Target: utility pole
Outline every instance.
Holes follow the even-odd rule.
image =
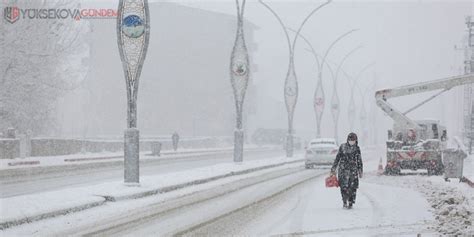
[[[464,137],[467,141],[469,148],[469,154],[472,154],[473,136],[474,135],[473,130],[474,126],[473,105],[474,105],[472,100],[473,98],[472,94],[473,90],[472,85],[464,85],[463,106],[464,130]],[[465,21],[467,28],[467,39],[466,44],[464,47],[464,74],[471,74],[474,70],[474,58],[473,51],[472,47],[474,46],[474,22],[472,22],[472,17],[468,16]]]

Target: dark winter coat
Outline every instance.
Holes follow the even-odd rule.
[[[331,170],[334,173],[338,167],[338,175],[339,185],[343,188],[358,188],[359,181],[358,178],[358,174],[363,172],[363,166],[361,156],[361,152],[359,146],[356,144],[352,146],[347,143],[345,143],[340,146]]]

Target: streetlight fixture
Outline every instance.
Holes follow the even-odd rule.
[[[310,50],[315,57],[318,69],[318,80],[314,95],[313,105],[315,112],[317,125],[317,129],[316,136],[321,138],[321,123],[323,114],[325,107],[325,96],[322,77],[324,68],[323,65],[326,61],[328,55],[331,50],[335,44],[345,37],[358,30],[359,29],[353,29],[341,35],[332,42],[326,51],[320,62],[318,59],[318,57],[312,45],[307,38],[300,34],[299,36],[310,46]],[[290,30],[296,33],[297,32],[291,29]],[[328,64],[328,68],[330,68],[329,66]],[[334,75],[333,78],[334,81]],[[333,90],[336,91],[336,89]]]
[[[369,90],[372,89],[373,91],[373,88],[368,86],[363,87],[366,88],[363,90],[361,86],[358,84],[356,84],[357,89],[359,93],[359,95],[361,99],[361,106],[359,118],[360,118],[360,124],[362,135],[362,141],[367,141],[368,134],[369,132],[367,128],[367,117],[366,103],[365,105],[366,100],[366,96],[369,95]],[[374,78],[371,83],[372,87],[375,83],[375,78]]]
[[[146,55],[149,39],[150,30],[148,0],[120,0],[118,7],[117,25],[116,29],[117,33],[117,41],[120,55],[125,76],[127,95],[127,128],[124,133],[124,183],[127,185],[139,185],[139,131],[137,128],[137,98],[139,79]]]
[[[363,47],[364,46],[360,45],[359,46],[348,52],[343,58],[339,64],[336,70],[336,73],[335,80],[333,80],[333,91],[331,105],[331,110],[333,118],[334,124],[334,132],[336,141],[340,141],[338,139],[338,120],[340,112],[340,102],[339,97],[337,91],[337,84],[339,73],[340,72],[343,65],[347,59],[357,51]]]
[[[355,113],[356,109],[355,107],[354,96],[355,87],[360,79],[363,72],[364,72],[376,64],[374,63],[370,63],[361,69],[355,78],[348,77],[351,89],[350,92],[350,101],[348,109],[348,115],[349,117],[353,117]],[[353,119],[349,119],[350,127],[351,132],[354,128],[354,121]],[[366,114],[362,115],[365,116],[365,115]]]
[[[234,46],[231,54],[230,75],[235,100],[236,112],[236,127],[234,133],[234,151],[233,158],[234,162],[243,162],[243,152],[244,136],[242,126],[242,118],[243,102],[244,100],[249,78],[249,63],[248,52],[246,47],[243,29],[243,17],[246,0],[243,0],[241,4],[238,0],[236,0],[237,14],[237,31]]]
[[[311,11],[306,17],[300,25],[294,38],[292,43],[287,30],[283,22],[279,16],[269,5],[265,3],[261,0],[258,1],[264,6],[276,17],[284,31],[287,40],[289,51],[289,61],[288,70],[286,76],[284,88],[284,94],[285,102],[288,114],[288,132],[286,140],[286,157],[293,157],[293,120],[295,107],[297,102],[298,94],[298,88],[297,77],[295,72],[294,57],[294,51],[298,36],[300,32],[305,24],[314,13],[331,2],[330,0],[320,5]]]

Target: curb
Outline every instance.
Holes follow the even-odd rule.
[[[262,170],[300,162],[304,161],[304,159],[299,159],[299,160],[263,166],[235,172],[231,172],[229,173],[211,177],[192,181],[180,184],[163,187],[152,190],[142,192],[134,194],[119,196],[97,195],[104,197],[108,201],[114,202],[124,200],[141,198],[154,195],[168,192],[173,191],[187,187],[195,185],[202,184],[221,179],[233,176],[242,175]]]
[[[231,148],[224,148],[207,150],[191,151],[172,151],[168,150],[162,151],[159,153],[162,155],[179,155],[196,153],[203,152],[220,152],[233,151],[233,147],[229,147]],[[156,156],[152,154],[154,153],[148,153],[144,155],[147,156]],[[257,150],[260,148],[249,148],[246,150]],[[263,149],[265,149],[264,147]]]
[[[106,204],[108,202],[113,202],[125,200],[136,199],[177,190],[191,186],[206,183],[220,179],[226,178],[228,177],[246,174],[258,171],[305,161],[302,158],[297,160],[258,167],[257,167],[239,171],[220,175],[202,179],[192,181],[180,184],[162,187],[153,190],[145,191],[133,194],[120,196],[96,195],[105,199],[102,201],[95,201],[77,206],[36,215],[28,217],[23,217],[15,220],[8,220],[0,223],[0,231],[11,227],[46,219],[81,211]]]
[[[106,203],[106,200],[102,200],[104,201],[100,201],[92,202],[74,207],[70,208],[63,209],[36,215],[28,217],[29,216],[26,217],[14,220],[10,220],[3,222],[0,223],[0,230],[3,230],[11,227],[33,222],[54,217],[84,210],[98,206],[100,206]]]
[[[27,165],[35,165],[40,164],[40,161],[19,161],[15,162],[9,162],[8,165],[9,166]]]
[[[92,157],[86,158],[72,158],[64,159],[64,162],[72,162],[87,161],[104,160],[114,159],[123,158],[123,156],[121,155],[119,156],[108,156],[100,157],[90,158]]]
[[[26,176],[39,175],[43,174],[60,173],[67,173],[71,171],[94,169],[106,168],[110,167],[123,165],[123,159],[115,160],[111,159],[106,161],[102,160],[102,162],[80,163],[74,163],[61,165],[49,166],[44,166],[28,167],[20,168],[4,169],[0,170],[0,179],[5,180],[8,178]],[[229,151],[222,151],[206,153],[202,153],[191,156],[176,157],[176,156],[167,158],[145,159],[140,160],[140,164],[145,164],[157,162],[163,162],[189,159],[194,158],[205,156],[220,154],[233,153],[230,149]],[[276,149],[267,148],[269,149],[250,149],[243,152],[261,152],[274,150]]]
[[[63,160],[66,162],[72,162],[91,161],[95,161],[115,159],[120,159],[124,157],[123,155],[113,155],[111,156],[98,157],[90,158],[92,157],[74,158],[69,158]],[[167,151],[161,152],[161,155],[182,155],[189,154],[206,152],[209,153],[215,153],[231,151],[233,150],[229,148],[230,149],[216,149],[205,151],[175,151],[177,152],[171,151]],[[151,153],[148,153],[143,155],[146,157],[153,156],[156,156]],[[251,150],[258,150],[256,149],[248,149]]]

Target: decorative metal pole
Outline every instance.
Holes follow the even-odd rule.
[[[372,143],[373,145],[377,145],[378,141],[377,129],[375,125],[377,124],[377,113],[375,112],[376,108],[375,103],[370,103],[371,105],[370,109],[371,119],[370,124],[373,125],[369,127],[371,127],[371,131]],[[377,77],[375,71],[373,74],[373,78],[372,91],[376,91],[377,87]]]
[[[368,134],[369,132],[367,126],[367,119],[366,100],[366,95],[368,95],[369,90],[372,89],[371,87],[367,86],[366,85],[365,90],[362,90],[358,83],[356,86],[358,90],[360,98],[361,98],[361,108],[359,118],[360,116],[360,125],[362,133],[362,137],[361,141],[364,141],[366,145],[370,143],[367,140]]]
[[[350,84],[351,88],[350,95],[350,103],[348,109],[348,117],[350,118],[355,116],[356,109],[355,105],[354,96],[355,87],[357,84],[363,72],[364,72],[368,69],[374,65],[374,63],[371,63],[362,68],[353,80],[351,77],[348,77]],[[352,132],[354,128],[354,119],[349,119],[350,129]],[[359,116],[366,116],[365,114]]]
[[[139,131],[137,128],[137,98],[139,79],[146,55],[150,34],[148,0],[120,0],[118,8],[117,25],[117,39],[119,51],[124,70],[127,94],[127,128],[124,133],[124,183],[127,185],[139,185]]]
[[[261,0],[258,1],[264,6],[276,17],[284,31],[286,36],[289,50],[289,63],[284,86],[284,94],[285,102],[288,114],[288,132],[286,140],[286,157],[293,157],[293,120],[295,107],[297,102],[298,94],[298,86],[297,77],[295,72],[294,57],[294,51],[298,36],[304,25],[315,12],[325,6],[331,2],[331,0],[329,0],[325,3],[322,4],[309,13],[300,25],[294,38],[292,43],[290,40],[287,29],[278,14],[268,5]]]
[[[303,35],[299,35],[310,47],[312,53],[315,57],[317,63],[318,71],[318,79],[317,84],[314,95],[313,104],[314,109],[316,117],[317,127],[316,136],[321,138],[321,122],[325,107],[325,96],[322,77],[323,73],[324,66],[323,65],[326,61],[328,55],[331,50],[335,44],[345,37],[358,30],[359,29],[353,29],[341,35],[332,42],[326,51],[321,61],[319,61],[316,53],[313,47],[309,41]],[[292,31],[296,33],[296,31],[289,29]]]
[[[331,104],[331,110],[333,118],[334,124],[334,128],[335,138],[337,142],[339,142],[338,137],[338,120],[340,112],[340,102],[339,97],[337,91],[337,82],[339,74],[340,71],[342,66],[349,56],[351,55],[358,50],[364,46],[360,45],[359,46],[350,51],[348,54],[346,54],[339,64],[337,68],[336,73],[335,80],[333,80],[333,94]]]
[[[243,28],[243,17],[246,0],[243,0],[241,5],[239,0],[236,0],[237,10],[237,31],[234,46],[232,51],[230,68],[231,80],[235,100],[236,112],[236,127],[234,133],[234,152],[233,156],[234,162],[243,162],[243,153],[244,135],[242,127],[243,120],[242,116],[243,108],[243,103],[249,79],[249,61],[248,52],[245,43]]]

